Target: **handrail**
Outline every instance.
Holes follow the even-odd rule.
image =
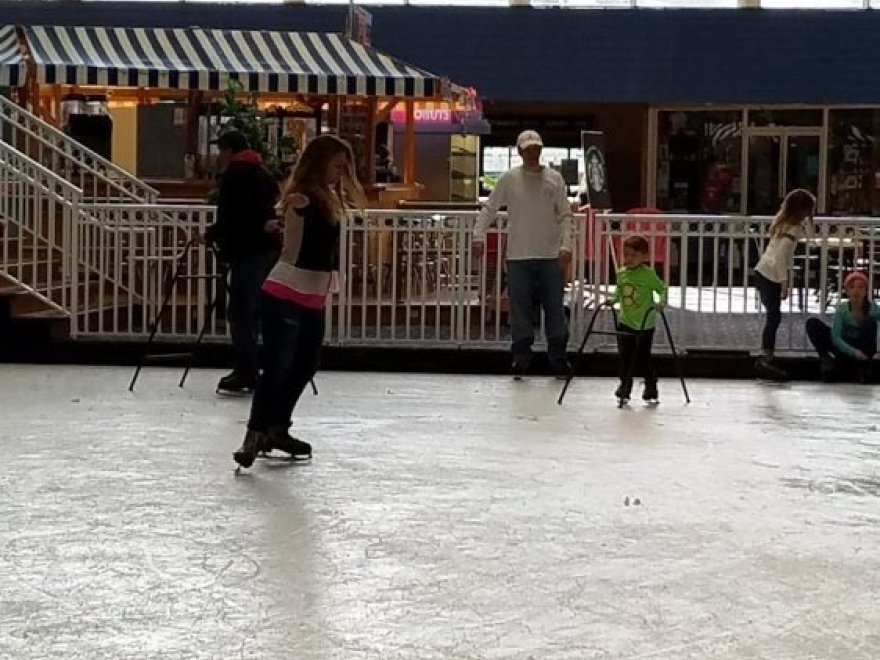
[[[0,140],[0,155],[7,154],[7,157],[17,158],[25,162],[28,167],[32,168],[44,176],[65,191],[72,195],[82,195],[82,190],[69,181],[41,164],[20,151]],[[31,179],[35,185],[39,185],[36,180]],[[46,192],[53,192],[46,187]]]
[[[6,122],[11,130],[19,131],[36,140],[62,158],[69,161],[79,168],[88,172],[116,190],[124,197],[147,202],[156,201],[159,191],[145,183],[126,170],[75,140],[51,124],[10,100],[0,96],[0,136],[4,135],[2,123]]]
[[[7,279],[51,308],[69,315],[76,309],[76,291],[78,284],[78,269],[73,256],[71,241],[74,234],[72,226],[81,210],[82,193],[80,189],[25,154],[0,140],[0,182],[13,184],[19,195],[8,195],[0,205],[10,230],[5,231],[0,242],[2,249],[2,270]],[[55,276],[55,252],[60,252],[60,283]],[[57,206],[62,222],[59,236],[56,230],[57,215],[52,208]]]

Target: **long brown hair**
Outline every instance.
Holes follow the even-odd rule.
[[[815,210],[816,198],[812,193],[804,189],[794,189],[788,193],[770,227],[770,234],[771,238],[783,236],[788,230],[803,223],[807,218],[811,218]]]
[[[354,157],[350,145],[344,140],[334,135],[323,134],[311,140],[301,154],[292,173],[284,184],[278,209],[281,214],[285,212],[290,196],[296,193],[309,195],[316,199],[331,221],[338,222],[339,215],[349,208],[366,208],[366,199],[363,189],[355,173]],[[346,158],[345,172],[335,187],[328,186],[325,179],[330,161],[339,154],[344,154]]]

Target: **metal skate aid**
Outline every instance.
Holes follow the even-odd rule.
[[[588,340],[591,334],[620,337],[621,332],[594,331],[594,326],[599,313],[603,307],[608,306],[612,312],[615,330],[617,326],[617,315],[612,302],[606,301],[599,305],[594,312],[583,339],[570,368],[566,381],[556,403],[561,405],[574,375],[577,363],[582,357]],[[684,378],[681,358],[675,346],[673,337],[664,311],[659,311],[659,316],[661,317],[685,397],[686,403],[691,402]],[[627,367],[626,375],[624,380],[630,380],[635,365],[645,325],[653,308],[646,311],[641,323],[639,333],[636,337],[636,344],[635,349]]]
[[[183,387],[217,306],[224,286],[217,286],[214,294],[205,309],[205,316],[196,341],[190,351],[177,353],[149,353],[163,318],[172,305],[172,297],[179,282],[188,281],[214,281],[221,283],[225,281],[225,273],[212,274],[202,273],[189,275],[184,272],[190,261],[191,250],[195,246],[196,238],[190,238],[186,244],[181,255],[177,261],[174,271],[169,274],[165,281],[163,297],[160,307],[151,325],[149,336],[143,352],[138,362],[128,389],[133,391],[142,369],[147,363],[178,360],[182,358],[187,358],[185,370],[177,386]],[[214,252],[213,247],[208,248]]]
[[[603,307],[610,307],[613,313],[613,304],[607,301],[605,301],[598,306],[594,311],[587,329],[573,361],[572,362],[562,390],[558,398],[557,402],[560,406],[575,374],[576,367],[582,356],[589,338],[593,334],[600,334],[607,335],[612,333],[600,331],[594,331],[594,326],[599,314]]]
[[[675,361],[679,377],[685,398],[688,404],[691,402],[685,381],[681,360],[675,346],[672,334],[664,311],[660,311],[660,316],[664,325],[665,330],[668,339],[669,345]]]

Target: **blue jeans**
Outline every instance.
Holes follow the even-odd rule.
[[[564,280],[562,267],[557,259],[540,259],[511,260],[507,261],[513,360],[524,368],[528,364],[534,339],[533,314],[538,303],[543,308],[545,320],[545,331],[551,363],[565,362],[568,337],[568,329],[564,306]]]
[[[227,316],[229,324],[234,356],[233,371],[245,378],[255,378],[258,371],[258,343],[260,323],[260,302],[262,293],[261,288],[269,272],[277,260],[278,254],[273,252],[245,256],[229,264],[229,298]]]
[[[285,429],[289,426],[293,410],[304,389],[317,371],[324,336],[325,314],[323,310],[308,309],[263,293],[262,305],[263,369],[253,396],[248,429],[265,432],[272,428],[281,427]]]

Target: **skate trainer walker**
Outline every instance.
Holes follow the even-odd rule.
[[[570,369],[557,403],[561,405],[574,376],[577,365],[582,358],[587,343],[591,335],[613,336],[617,337],[622,334],[616,330],[618,326],[616,312],[612,302],[606,301],[599,305],[594,312],[588,326]],[[686,403],[691,402],[683,374],[683,369],[680,356],[676,349],[666,316],[663,311],[659,311],[659,315],[662,321],[680,380]],[[611,332],[594,329],[599,313],[604,307],[608,307],[612,312],[615,331]],[[638,344],[641,340],[641,333],[637,337],[637,348],[633,353],[632,358],[626,366],[626,379],[631,378],[638,354]],[[654,310],[649,308],[642,320],[640,331],[644,330],[649,314]],[[625,399],[619,398],[617,406],[621,407],[627,403],[629,397]]]

